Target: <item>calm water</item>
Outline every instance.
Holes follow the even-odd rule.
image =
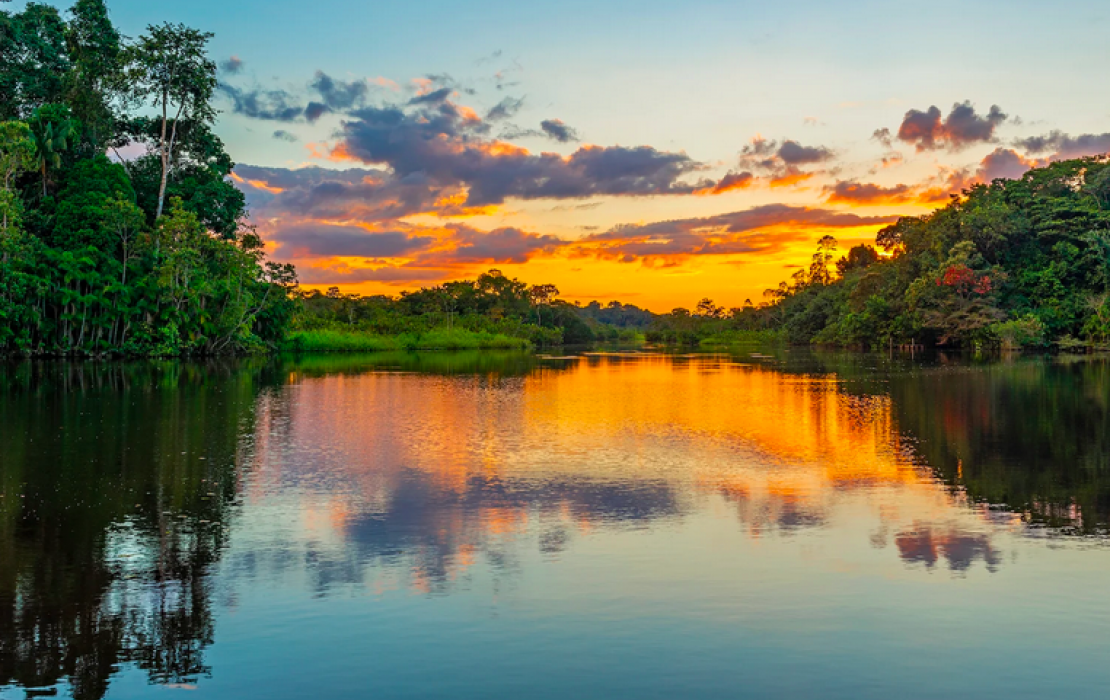
[[[987,364],[780,352],[772,356],[593,355],[562,358],[489,354],[331,358],[214,364],[36,364],[0,365],[0,698],[50,693],[80,697],[366,698],[1106,698],[1110,678],[1110,362],[1027,359]]]

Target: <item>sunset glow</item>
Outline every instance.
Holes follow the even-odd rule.
[[[572,52],[554,26],[511,37],[485,26],[471,26],[465,37],[434,30],[438,46],[423,60],[392,55],[371,40],[338,57],[321,50],[297,64],[259,44],[235,47],[233,68],[220,74],[224,113],[221,118],[253,220],[275,245],[278,259],[296,263],[303,287],[386,295],[501,268],[531,284],[554,283],[567,300],[624,300],[662,313],[709,296],[727,308],[760,296],[809,259],[819,238],[833,234],[842,249],[873,240],[876,231],[899,216],[925,214],[964,189],[1059,159],[1110,151],[1107,96],[1094,90],[1033,99],[1030,84],[1089,85],[1088,66],[1055,71],[1044,52],[1018,56],[1011,71],[980,80],[976,60],[1006,54],[1025,28],[992,38],[977,36],[961,59],[937,55],[924,73],[899,57],[904,46],[861,25],[848,28],[830,7],[809,7],[814,24],[786,33],[717,16],[711,23],[650,2],[635,17],[608,18],[629,30],[626,38],[606,37],[626,60],[599,59],[600,36],[578,27]],[[770,206],[864,213],[876,221],[849,229],[783,217],[739,230],[692,229],[683,241],[663,237],[624,239],[628,229],[739,216]],[[698,26],[710,42],[684,33],[666,68],[630,35],[663,40],[663,26]],[[734,42],[719,44],[712,77],[698,63],[727,26]],[[437,221],[466,221],[465,234],[445,237],[432,233]],[[742,43],[775,35],[775,61]],[[371,10],[347,10],[353,24],[379,25]],[[787,47],[823,61],[803,71]],[[440,8],[444,26],[467,21],[455,9]],[[326,242],[336,224],[364,233]],[[830,24],[843,28],[836,40],[815,28]],[[1047,27],[1056,21],[1047,17],[1022,27]],[[380,246],[377,235],[404,237]],[[674,77],[660,86],[652,72]]]

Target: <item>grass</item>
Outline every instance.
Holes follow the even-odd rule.
[[[782,336],[778,331],[768,330],[751,331],[747,330],[731,330],[709,336],[700,341],[699,345],[703,347],[717,347],[724,346],[774,343],[781,340]]]
[[[526,349],[530,347],[529,340],[498,334],[454,328],[438,328],[423,332],[388,336],[356,331],[338,330],[321,330],[295,331],[290,334],[286,342],[286,349],[307,352],[377,352],[407,350],[445,350]]]

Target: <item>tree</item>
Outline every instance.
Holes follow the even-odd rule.
[[[711,298],[704,298],[698,302],[695,311],[695,315],[715,319],[721,318],[725,312],[724,308],[715,304]]]
[[[837,261],[836,266],[839,275],[843,276],[851,270],[864,269],[879,261],[879,255],[873,246],[862,244],[851,248],[846,256]]]
[[[0,11],[0,119],[23,119],[40,106],[61,101],[64,79],[70,67],[65,40],[65,24],[55,8],[45,4],[29,3],[21,13],[13,14]]]
[[[0,178],[2,185],[0,192],[0,234],[6,235],[15,216],[15,210],[18,204],[17,196],[13,190],[16,176],[34,167],[35,146],[30,128],[23,122],[9,121],[0,123]]]
[[[47,195],[49,178],[48,169],[61,169],[63,153],[70,148],[78,132],[78,124],[72,117],[69,108],[62,105],[50,104],[37,108],[28,121],[32,133],[36,151],[36,166],[40,173],[43,198]]]
[[[147,31],[130,50],[130,78],[133,82],[137,96],[150,101],[161,113],[157,149],[161,167],[155,219],[160,219],[162,215],[168,178],[183,121],[210,124],[216,116],[211,103],[216,86],[216,64],[207,57],[206,46],[213,34],[192,29],[180,24],[149,25]]]
[[[66,81],[66,100],[84,128],[84,139],[93,154],[102,152],[114,132],[115,118],[110,104],[122,90],[123,47],[121,37],[109,18],[108,11],[103,0],[77,0],[70,10],[71,18],[67,25],[66,42],[72,66]]]
[[[830,284],[833,278],[829,267],[834,261],[837,249],[837,242],[835,238],[829,235],[825,235],[818,241],[818,248],[813,256],[809,272],[809,284],[825,285]]]
[[[549,306],[558,295],[559,291],[555,285],[551,284],[542,284],[531,287],[529,291],[530,302],[536,307],[537,323],[542,324],[541,308],[545,306]]]
[[[144,223],[145,218],[141,209],[133,202],[118,194],[114,199],[110,200],[105,207],[105,223],[108,229],[114,232],[119,242],[121,267],[121,285],[126,285],[129,265],[136,256],[136,244]]]

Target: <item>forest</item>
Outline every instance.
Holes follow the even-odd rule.
[[[643,332],[656,320],[656,315],[638,307],[613,301],[604,307],[596,300],[583,307],[558,298],[559,290],[552,284],[531,285],[504,275],[496,268],[480,275],[474,280],[460,280],[402,293],[398,296],[345,294],[335,287],[323,292],[298,290],[294,295],[298,301],[289,346],[294,349],[409,349],[442,348],[450,349],[536,347],[585,344],[596,341],[643,342]]]
[[[276,348],[285,336],[295,306],[289,293],[296,281],[294,268],[265,260],[262,241],[249,225],[243,195],[227,178],[235,165],[213,131],[216,66],[205,50],[212,35],[171,22],[153,26],[135,40],[126,40],[112,23],[103,0],[78,0],[64,16],[54,7],[30,2],[21,12],[0,12],[0,354],[47,355],[170,355],[250,352]]]
[[[809,265],[764,294],[763,302],[726,310],[705,298],[693,312],[679,308],[655,320],[647,339],[709,344],[753,337],[797,344],[868,348],[912,345],[970,350],[1040,348],[1082,349],[1104,347],[1110,339],[1110,157],[1098,156],[1057,162],[1028,171],[1019,179],[980,184],[952,197],[948,205],[922,217],[904,217],[879,231],[874,245],[859,245],[840,255],[835,238],[822,237]]]
[[[214,130],[217,66],[207,55],[208,33],[171,23],[151,26],[135,40],[125,39],[113,25],[103,0],[78,0],[64,17],[52,6],[30,3],[21,11],[0,13],[0,355],[162,356],[207,355],[294,350],[528,347],[608,341],[711,346],[753,341],[855,347],[932,346],[967,349],[1092,348],[1110,343],[1110,161],[1105,156],[1055,162],[1014,179],[975,185],[929,215],[903,218],[878,232],[875,243],[841,252],[832,236],[821,239],[810,263],[756,302],[726,309],[705,297],[693,308],[658,314],[619,301],[570,304],[553,284],[529,284],[492,270],[473,279],[449,282],[390,297],[300,289],[293,266],[266,260],[263,241],[250,224],[243,194],[229,178],[235,165]]]

